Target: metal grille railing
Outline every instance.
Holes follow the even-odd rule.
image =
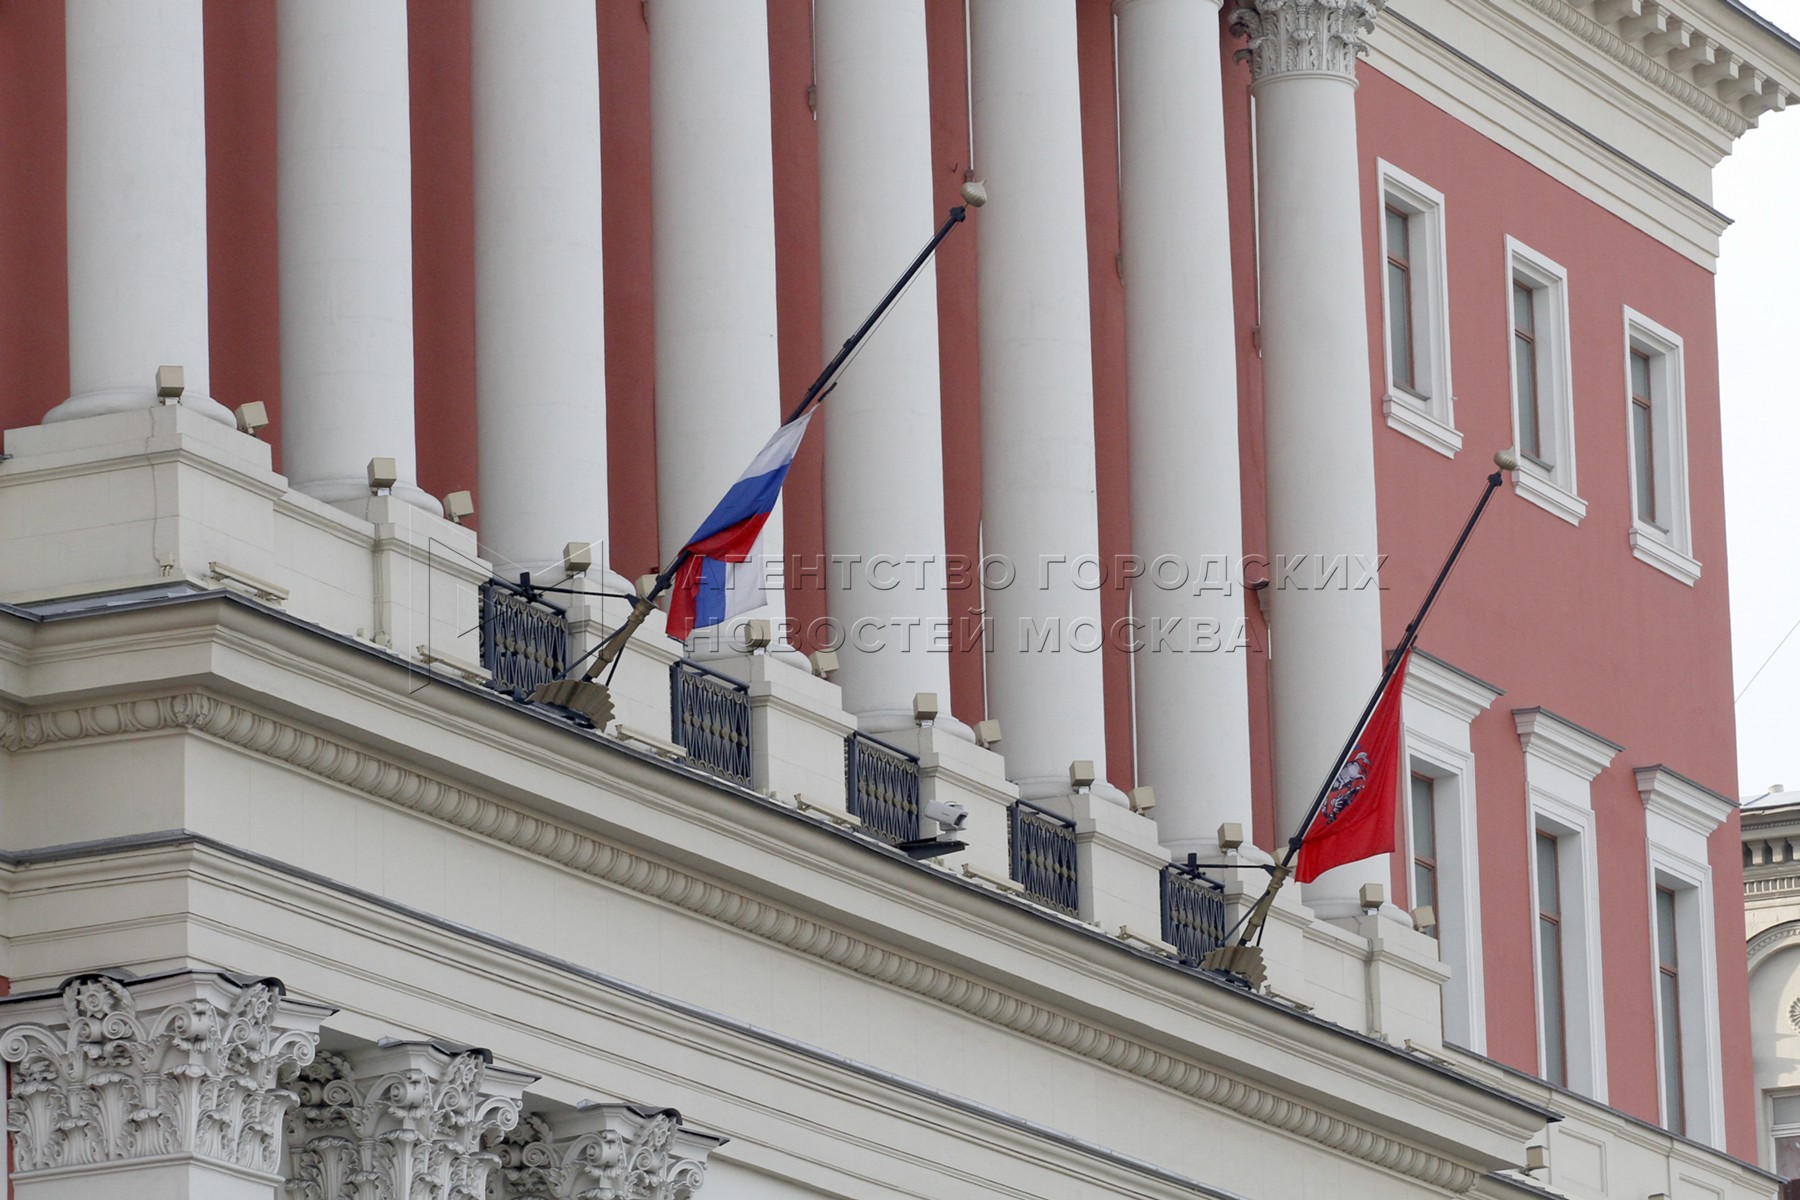
[[[1183,961],[1198,963],[1211,950],[1223,944],[1227,932],[1228,914],[1223,885],[1192,868],[1171,863],[1163,868],[1161,874],[1161,915],[1162,939],[1177,948]]]
[[[917,757],[858,732],[852,732],[845,740],[845,765],[847,804],[850,813],[860,819],[868,832],[894,843],[915,842],[922,838],[919,768]]]
[[[1010,873],[1032,899],[1072,915],[1078,915],[1080,895],[1075,823],[1027,801],[1019,800],[1010,805],[1008,822]]]
[[[671,739],[686,751],[689,762],[749,786],[752,782],[752,719],[747,685],[686,659],[671,665]]]
[[[541,685],[562,676],[568,668],[568,625],[564,609],[532,597],[525,588],[497,577],[480,586],[481,665],[492,674],[492,686],[520,698],[528,697]]]

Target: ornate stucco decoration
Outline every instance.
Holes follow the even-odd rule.
[[[1254,82],[1290,74],[1327,73],[1354,79],[1357,57],[1367,52],[1363,34],[1372,30],[1382,0],[1257,0],[1236,9],[1231,16],[1231,33],[1247,38],[1247,47],[1234,56],[1239,60],[1249,60]]]
[[[490,1147],[502,1161],[490,1184],[489,1200],[689,1200],[699,1192],[705,1179],[705,1156],[725,1139],[683,1128],[681,1115],[673,1109],[651,1109],[628,1105],[586,1105],[574,1111],[548,1116],[529,1114],[510,1132],[490,1138]]]
[[[10,1023],[0,1041],[0,1058],[12,1065],[8,1117],[19,1173],[191,1155],[271,1177],[279,1173],[283,1123],[296,1098],[279,1077],[314,1060],[318,1023],[333,1010],[285,1000],[279,980],[247,982],[213,972],[185,972],[140,980],[94,975],[72,978],[58,992],[17,997],[0,1010],[0,1019]]]
[[[225,699],[194,691],[152,698],[42,710],[0,724],[0,745],[16,752],[115,736],[188,730],[459,828],[905,991],[1121,1071],[1199,1102],[1210,1104],[1446,1191],[1464,1193],[1481,1178],[1471,1167],[1234,1075],[1168,1053],[1151,1042],[1052,1009],[973,977],[846,933],[842,927],[603,841],[583,829],[402,765],[359,745]]]
[[[1787,1013],[1790,1024],[1798,1031],[1800,1031],[1800,997],[1798,997],[1791,1003]]]
[[[486,1051],[446,1048],[423,1042],[385,1042],[376,1048],[347,1056],[326,1052],[293,1073],[291,1084],[299,1099],[288,1126],[288,1194],[301,1200],[487,1200],[489,1173],[500,1161],[482,1146],[487,1138],[516,1126],[520,1109],[519,1094],[532,1077],[492,1069]]]

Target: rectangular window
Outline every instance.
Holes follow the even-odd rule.
[[[1774,1172],[1785,1180],[1792,1181],[1800,1180],[1800,1094],[1777,1094],[1770,1097],[1770,1132],[1773,1148],[1772,1164]]]
[[[1635,556],[1691,585],[1699,578],[1699,564],[1693,557],[1687,493],[1682,343],[1678,336],[1628,308],[1625,312],[1625,387],[1627,406],[1632,520],[1630,538]]]
[[[1664,1125],[1675,1134],[1686,1133],[1682,1048],[1679,962],[1675,893],[1670,887],[1658,886],[1655,891],[1655,934],[1658,970],[1659,1046],[1663,1069],[1662,1090]]]
[[[1454,427],[1451,387],[1443,196],[1431,187],[1384,161],[1378,161],[1377,229],[1380,241],[1387,390],[1382,403],[1390,427],[1452,458],[1462,446],[1462,435]]]
[[[1560,266],[1508,237],[1506,304],[1514,441],[1523,462],[1513,481],[1518,493],[1576,525],[1586,514],[1586,503],[1576,493],[1576,481],[1567,274]]]
[[[1545,1078],[1559,1086],[1568,1086],[1567,1048],[1563,975],[1562,918],[1558,839],[1541,830],[1536,833],[1536,880],[1539,945],[1538,981],[1544,1043],[1542,1049]]]
[[[1651,359],[1644,351],[1633,348],[1630,352],[1630,384],[1632,451],[1635,476],[1635,505],[1637,518],[1666,532],[1667,526],[1658,516],[1656,473],[1654,457],[1655,426],[1652,396],[1653,392]]]
[[[1519,452],[1545,468],[1553,466],[1543,440],[1540,404],[1539,369],[1536,335],[1534,288],[1515,279],[1512,290],[1515,402],[1519,435]]]
[[[1389,203],[1384,212],[1386,244],[1387,280],[1387,311],[1390,363],[1395,385],[1417,394],[1417,377],[1413,339],[1413,294],[1409,215]]]
[[[1413,772],[1410,781],[1410,826],[1412,837],[1412,860],[1411,899],[1413,907],[1432,906],[1434,921],[1422,931],[1437,937],[1438,881],[1438,865],[1435,809],[1435,781],[1427,775]]]

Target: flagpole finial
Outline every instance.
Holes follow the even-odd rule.
[[[1494,464],[1502,471],[1512,471],[1517,469],[1519,465],[1519,459],[1515,449],[1507,448],[1496,452],[1493,457]]]
[[[969,207],[978,208],[984,206],[988,199],[987,191],[983,182],[976,180],[970,180],[962,185],[960,190],[961,198]]]

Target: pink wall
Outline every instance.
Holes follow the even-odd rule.
[[[1365,66],[1359,99],[1367,260],[1376,261],[1374,158],[1383,156],[1446,194],[1456,412],[1466,449],[1452,461],[1387,428],[1379,410],[1381,342],[1371,327],[1372,387],[1388,642],[1398,635],[1480,487],[1490,451],[1510,442],[1503,242],[1509,232],[1569,269],[1581,492],[1590,510],[1578,529],[1506,491],[1499,497],[1424,636],[1423,648],[1507,690],[1475,723],[1490,1054],[1527,1071],[1536,1067],[1523,763],[1510,709],[1542,705],[1628,747],[1592,787],[1599,829],[1611,1102],[1643,1118],[1656,1117],[1644,820],[1631,768],[1661,762],[1724,794],[1735,794],[1712,276]],[[421,481],[432,491],[474,486],[473,233],[468,0],[412,0],[415,299]],[[17,302],[0,307],[0,427],[32,423],[67,393],[61,4],[50,0],[0,1],[0,282]],[[221,399],[278,401],[272,0],[208,0],[206,26],[214,378]],[[599,0],[613,564],[630,576],[657,563],[647,33],[639,0]],[[1689,464],[1700,584],[1690,589],[1631,557],[1628,545],[1621,305],[1630,304],[1686,340]],[[1102,556],[1129,551],[1123,318],[1109,5],[1079,3]],[[796,397],[819,367],[817,143],[806,96],[810,50],[806,0],[769,0],[783,403]],[[938,262],[948,550],[974,561],[981,499],[975,285],[978,216],[947,241]],[[1239,350],[1245,551],[1266,551],[1261,375],[1250,332],[1256,320],[1247,73],[1222,42]],[[1744,962],[1734,920],[1742,887],[1735,817],[1712,839],[1731,1151],[1754,1158]],[[928,0],[935,189],[940,210],[954,203],[968,163],[963,0]],[[1269,781],[1265,627],[1248,595],[1255,837],[1276,843]],[[822,552],[821,438],[814,436],[790,478],[786,522],[790,554]],[[1128,662],[1114,649],[1105,658],[1108,751],[1116,783],[1131,783]],[[953,710],[967,721],[981,718],[982,655],[970,651],[952,663]],[[824,613],[822,594],[802,590],[790,603],[802,619]],[[952,619],[974,615],[974,589],[951,595]],[[1105,590],[1107,620],[1124,616],[1124,592]],[[1379,312],[1379,278],[1370,271],[1368,305]]]

